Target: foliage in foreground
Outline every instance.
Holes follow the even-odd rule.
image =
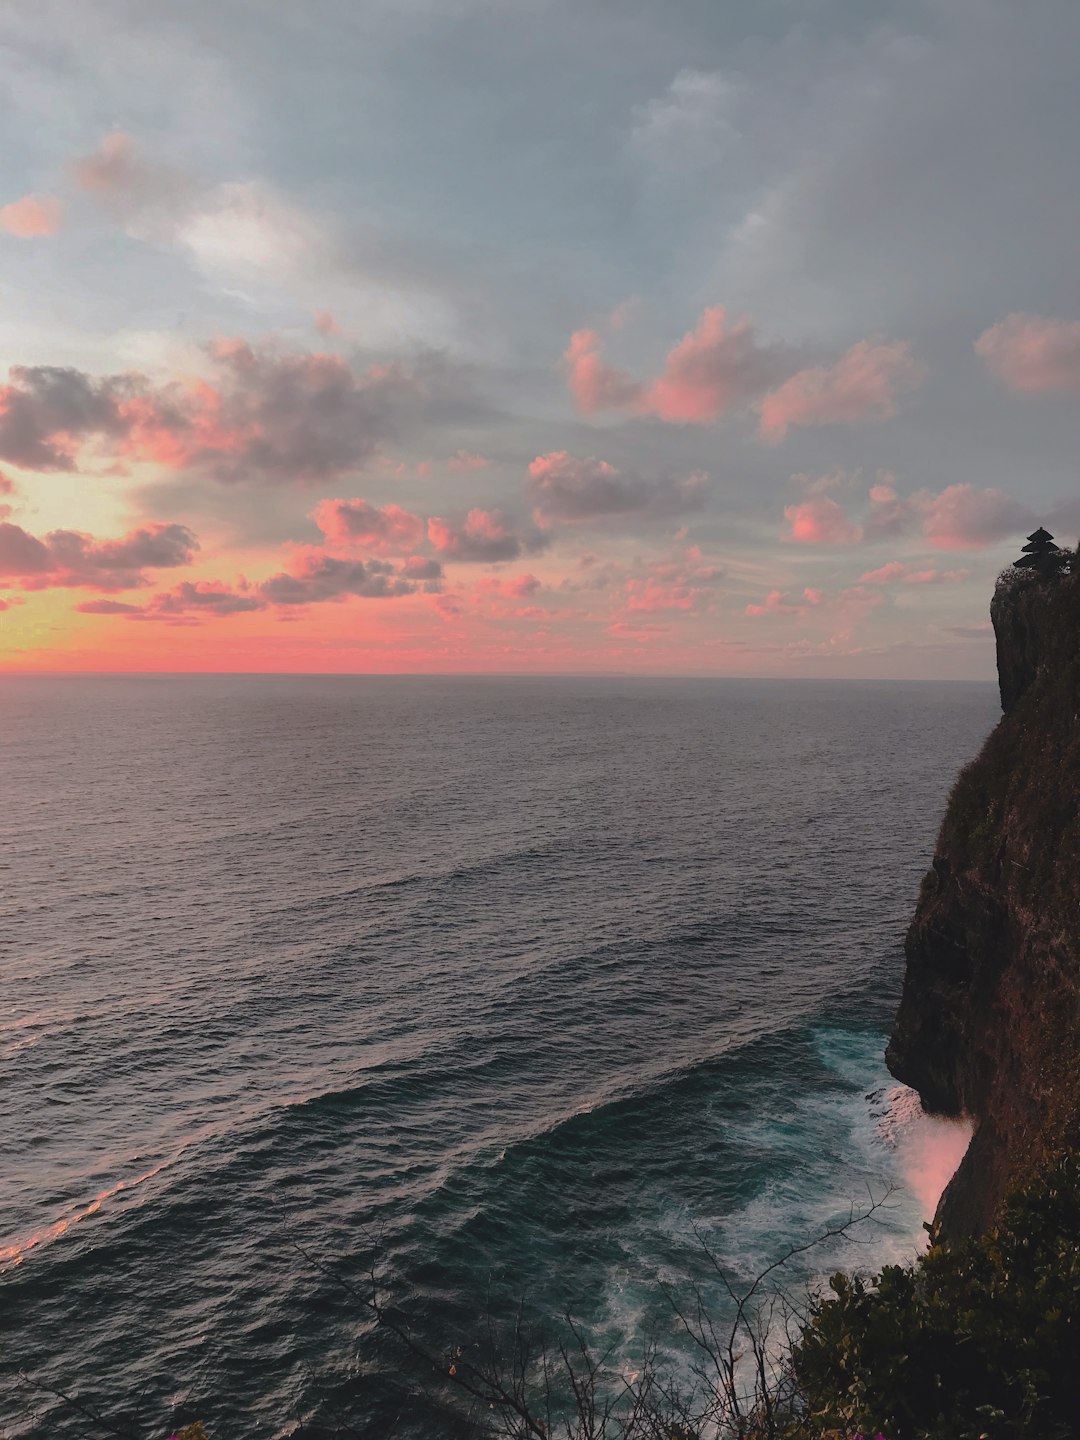
[[[978,1440],[982,1436],[1066,1440],[1080,1433],[1080,1158],[1072,1154],[1058,1161],[1042,1179],[1012,1198],[997,1229],[982,1239],[948,1249],[935,1245],[912,1267],[888,1266],[870,1283],[838,1273],[830,1282],[832,1298],[816,1300],[793,1355],[794,1372],[809,1416],[793,1434],[880,1428],[890,1440]]]

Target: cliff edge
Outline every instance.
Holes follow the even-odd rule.
[[[1080,560],[1072,560],[1072,572],[1048,576],[1006,571],[992,601],[1003,718],[954,786],[906,942],[907,965],[902,996],[886,1058],[893,1076],[918,1090],[927,1111],[971,1118],[975,1127],[972,1143],[937,1210],[937,1232],[948,1242],[979,1234],[993,1221],[1007,1192],[1036,1175],[1052,1153],[1080,1148]]]

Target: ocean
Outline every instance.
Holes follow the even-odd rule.
[[[589,678],[10,676],[0,682],[0,1081],[5,1140],[0,1171],[0,1434],[8,1440],[71,1440],[96,1433],[55,1390],[154,1440],[201,1416],[215,1440],[268,1440],[349,1420],[359,1434],[440,1435],[353,1293],[375,1255],[420,1340],[440,1351],[469,1344],[516,1311],[540,1329],[571,1313],[617,1365],[632,1365],[647,1333],[676,1371],[687,1357],[662,1287],[697,1286],[722,1316],[726,1299],[702,1243],[739,1279],[872,1195],[890,1197],[861,1238],[809,1252],[787,1269],[790,1284],[812,1283],[834,1266],[908,1258],[965,1139],[958,1127],[927,1121],[885,1071],[882,1054],[902,975],[902,941],[952,780],[997,719],[992,685]]]

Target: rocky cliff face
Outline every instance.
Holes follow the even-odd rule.
[[[973,1143],[939,1205],[937,1222],[946,1241],[981,1232],[990,1223],[1008,1189],[1029,1178],[1055,1150],[1080,1148],[1080,561],[1070,576],[1013,580],[999,585],[992,606],[1004,716],[976,760],[962,772],[953,790],[906,944],[907,973],[886,1061],[895,1077],[917,1089],[928,1111],[969,1116],[975,1123]]]

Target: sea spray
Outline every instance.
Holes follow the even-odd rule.
[[[877,1133],[884,1145],[896,1153],[900,1172],[906,1185],[921,1206],[926,1221],[931,1220],[946,1186],[958,1168],[971,1140],[973,1129],[971,1121],[930,1115],[923,1110],[917,1092],[904,1085],[895,1085],[876,1095]]]

